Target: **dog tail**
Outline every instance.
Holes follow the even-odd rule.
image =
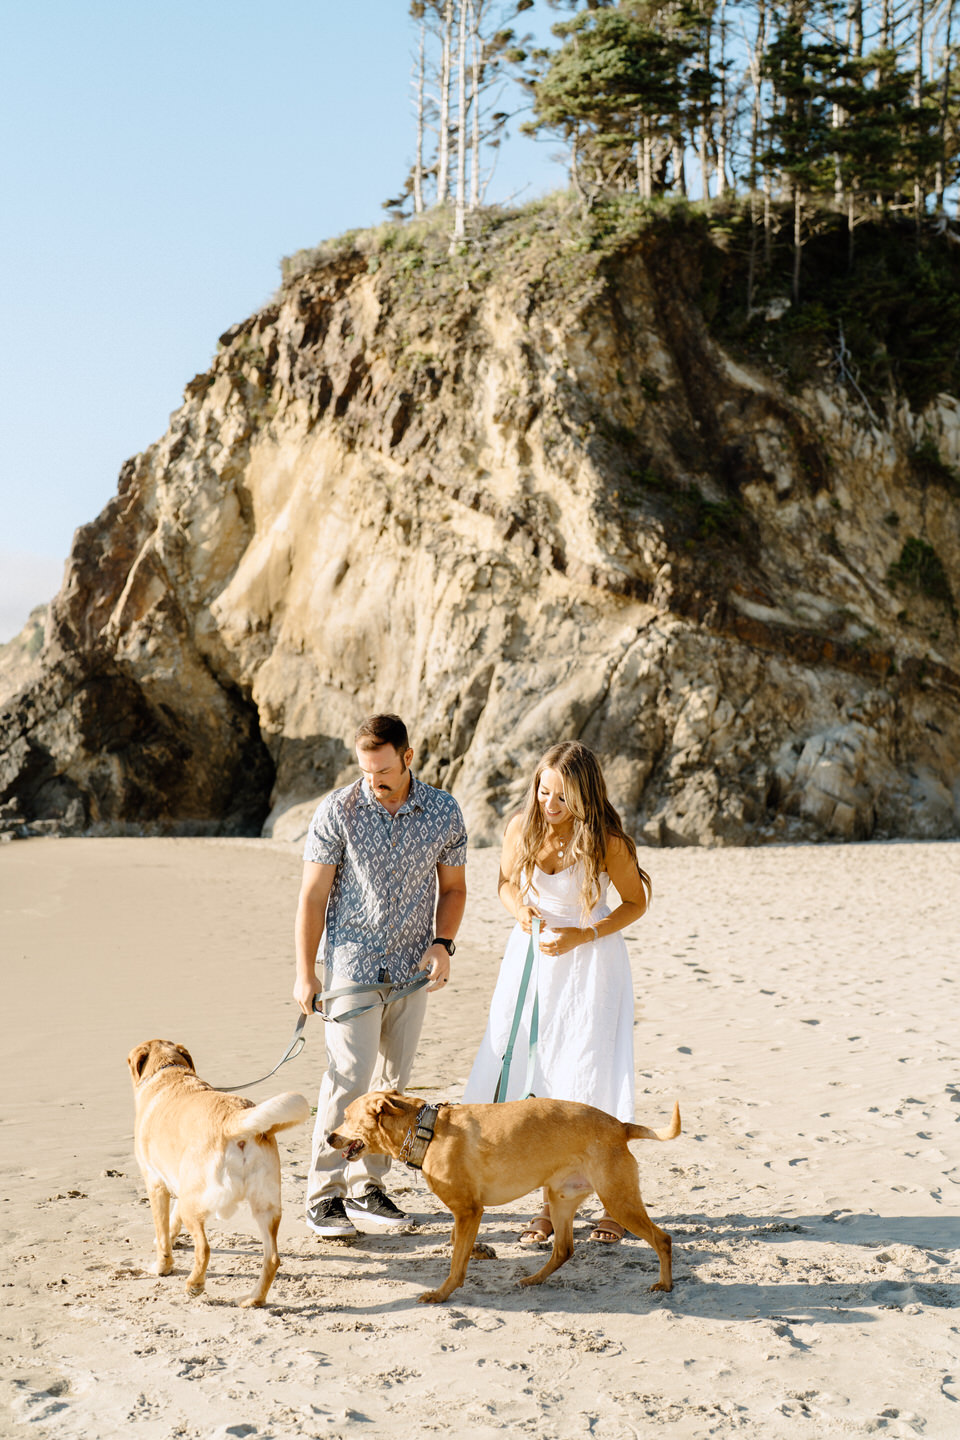
[[[644,1126],[633,1124],[624,1124],[628,1140],[641,1139],[663,1141],[671,1140],[677,1137],[681,1132],[681,1121],[679,1104],[675,1102],[671,1124],[667,1129],[657,1131]]]
[[[304,1122],[310,1115],[310,1106],[305,1097],[295,1092],[285,1092],[252,1107],[237,1111],[230,1118],[226,1127],[228,1139],[250,1139],[259,1135],[269,1135]]]

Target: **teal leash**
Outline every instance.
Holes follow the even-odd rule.
[[[511,1030],[503,1058],[493,1103],[505,1103],[507,1095],[514,1050],[531,977],[534,973],[534,996],[528,1040],[527,1066],[523,1098],[531,1098],[539,1028],[539,999],[538,986],[540,919],[534,918],[532,922],[532,930],[520,983]]]

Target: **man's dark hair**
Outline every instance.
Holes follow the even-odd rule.
[[[404,723],[397,714],[373,714],[364,720],[356,731],[355,742],[358,748],[365,751],[375,749],[386,744],[393,746],[401,756],[409,749],[408,731]]]

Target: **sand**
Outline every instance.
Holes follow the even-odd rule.
[[[206,1080],[232,1085],[264,1073],[280,1056],[293,1027],[291,927],[299,878],[298,847],[263,841],[105,840],[23,841],[0,848],[3,974],[1,1434],[78,1437],[495,1436],[510,1430],[538,1437],[781,1437],[960,1435],[960,1131],[957,844],[644,852],[657,889],[653,910],[628,934],[637,994],[638,1119],[662,1126],[679,1098],[685,1133],[669,1145],[636,1144],[649,1212],[675,1237],[675,1290],[654,1296],[655,1255],[637,1239],[607,1249],[589,1243],[583,1217],[574,1258],[544,1286],[522,1291],[515,1282],[538,1263],[514,1241],[527,1201],[489,1212],[482,1231],[498,1258],[471,1264],[466,1284],[443,1307],[419,1307],[415,1297],[447,1272],[445,1215],[415,1172],[395,1166],[391,1189],[422,1225],[411,1235],[323,1242],[306,1229],[301,1212],[309,1127],[281,1136],[284,1178],[283,1264],[264,1311],[235,1306],[258,1269],[259,1246],[246,1213],[212,1230],[214,1250],[204,1299],[183,1295],[190,1250],[177,1248],[174,1276],[151,1276],[151,1219],[132,1151],[132,1099],[124,1057],[133,1044],[157,1034],[187,1044]],[[431,1001],[411,1091],[456,1101],[473,1057],[509,922],[494,898],[495,853],[470,852],[471,893],[451,986]],[[250,1097],[299,1088],[313,1103],[323,1061],[322,1023],[312,1020],[306,1050]]]

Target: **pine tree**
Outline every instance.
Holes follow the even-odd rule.
[[[557,51],[546,53],[533,83],[534,120],[526,128],[533,131],[544,129],[560,134],[570,147],[571,180],[584,208],[588,210],[605,187],[635,188],[648,199],[655,188],[662,188],[684,107],[685,71],[696,45],[686,12],[677,12],[662,29],[656,29],[641,19],[641,5],[623,4],[617,7],[584,11],[554,27],[554,34],[564,42]]]
[[[831,122],[830,85],[836,74],[840,53],[836,45],[809,30],[804,0],[792,0],[788,11],[778,18],[778,30],[765,55],[765,67],[777,99],[768,127],[770,143],[762,159],[782,176],[792,207],[794,260],[792,282],[793,304],[799,303],[805,208],[810,202],[833,193],[832,155],[836,141]]]
[[[417,120],[416,153],[410,175],[393,208],[455,202],[455,231],[463,232],[465,214],[481,205],[499,144],[518,103],[503,100],[509,68],[522,66],[532,114],[524,130],[561,136],[569,150],[571,182],[585,210],[606,192],[632,190],[646,199],[667,188],[686,195],[689,169],[701,172],[691,189],[707,202],[744,188],[750,196],[751,240],[748,309],[756,289],[762,209],[763,263],[770,267],[777,217],[789,213],[793,227],[795,295],[799,293],[802,252],[813,216],[843,215],[852,265],[856,226],[889,210],[912,209],[919,232],[930,209],[956,208],[960,188],[960,109],[954,33],[960,0],[546,0],[565,17],[552,28],[557,45],[536,51],[514,34],[513,23],[535,0],[412,0],[409,11],[418,28],[414,72]]]

